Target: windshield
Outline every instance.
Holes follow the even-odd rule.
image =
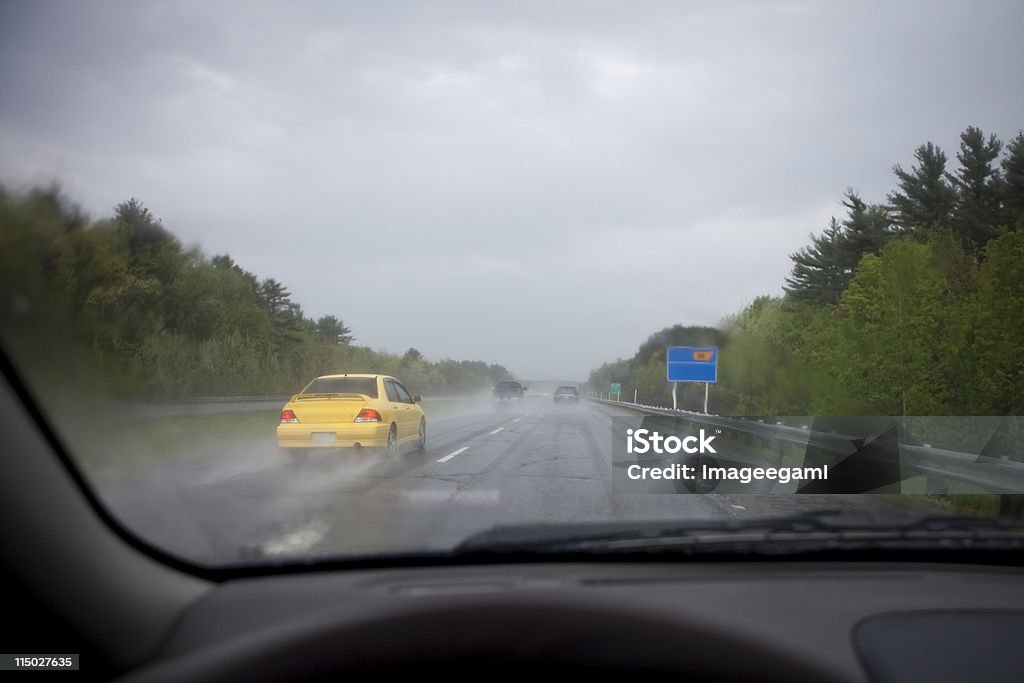
[[[1024,516],[1024,103],[1020,96],[1024,7],[1015,2],[883,3],[844,2],[632,3],[250,3],[43,2],[0,7],[0,345],[35,397],[101,505],[137,537],[182,559],[207,565],[446,551],[495,528],[583,524],[748,521],[826,510],[897,516]]]

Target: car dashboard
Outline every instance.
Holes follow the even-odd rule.
[[[864,681],[1019,680],[1024,658],[1020,644],[1024,623],[1024,584],[1020,570],[949,565],[881,565],[865,563],[712,563],[708,564],[617,562],[494,565],[361,570],[241,579],[223,583],[190,606],[145,667],[125,677],[125,681],[218,680],[296,680],[353,672],[425,672],[434,667],[449,674],[481,675],[500,663],[502,670],[537,672],[608,670],[619,672],[692,676],[700,680],[805,680]]]

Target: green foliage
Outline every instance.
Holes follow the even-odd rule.
[[[726,335],[714,328],[676,325],[652,334],[640,347],[632,359],[607,363],[591,372],[588,381],[590,391],[607,393],[612,382],[622,384],[623,397],[631,400],[635,389],[640,403],[655,405],[671,405],[671,385],[666,379],[665,362],[667,346],[723,346],[727,341]],[[695,408],[703,404],[703,388],[698,392],[696,387],[684,387],[679,397],[682,406]]]
[[[664,361],[667,347],[672,346],[709,346],[725,344],[726,339],[718,329],[707,327],[675,325],[652,334],[639,348],[637,353],[632,360],[633,365],[646,363],[651,360]]]
[[[998,414],[1019,415],[1024,413],[1024,319],[1024,232],[1018,230],[1005,234],[989,243],[986,249],[986,258],[979,274],[979,286],[973,318],[973,345],[970,351],[978,360],[979,412],[983,414]]]
[[[638,387],[641,403],[670,405],[670,385],[664,381],[664,347],[670,344],[717,344],[720,349],[718,382],[711,391],[711,410],[720,414],[772,415],[1021,415],[1024,408],[1024,231],[1024,133],[1012,140],[999,166],[1000,141],[970,127],[963,133],[956,172],[946,173],[946,155],[930,142],[916,149],[917,165],[909,172],[895,166],[898,188],[888,195],[889,207],[868,204],[850,189],[844,197],[845,220],[833,218],[828,227],[792,256],[793,268],[785,283],[786,297],[759,297],[743,310],[724,319],[719,329],[675,327],[653,334],[632,359],[604,365],[590,373],[591,389],[605,392],[610,382],[621,382],[627,398]],[[697,385],[684,385],[684,408],[700,408],[703,396]]]
[[[353,333],[336,315],[307,318],[284,284],[272,278],[260,280],[224,254],[208,259],[197,249],[186,249],[137,198],[118,204],[111,219],[91,222],[51,187],[15,196],[0,185],[0,324],[5,348],[49,399],[62,394],[79,397],[83,391],[121,395],[170,396],[284,394],[294,391],[315,375],[340,372],[379,372],[397,375],[416,393],[459,393],[479,389],[511,376],[504,367],[476,361],[426,361],[414,348],[403,357],[352,345]]]
[[[951,309],[943,304],[943,280],[930,247],[906,240],[897,240],[886,247],[880,255],[867,255],[861,262],[856,276],[841,299],[838,323],[842,331],[837,340],[837,378],[848,394],[857,397],[859,404],[850,412],[892,415],[940,415],[949,395],[946,349],[950,346],[950,329],[946,315]]]
[[[757,299],[739,314],[726,319],[723,326],[731,341],[719,356],[721,390],[731,412],[746,414],[799,414],[801,404],[806,401],[812,377],[808,367],[794,350],[806,348],[806,338],[814,328],[816,309],[801,303],[788,304],[781,299],[764,296]]]
[[[613,362],[604,364],[600,367],[591,371],[588,380],[589,389],[596,392],[607,392],[611,384],[616,382],[621,383],[629,381],[631,374],[631,363],[627,360],[620,359]]]

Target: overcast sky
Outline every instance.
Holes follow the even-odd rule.
[[[185,244],[198,244],[209,255],[226,253],[255,274],[284,281],[308,315],[335,314],[351,327],[359,343],[400,353],[413,345],[430,358],[477,359],[504,364],[523,378],[584,378],[596,364],[631,355],[650,333],[673,324],[715,324],[761,294],[779,294],[794,251],[827,224],[847,186],[878,202],[893,187],[892,164],[911,165],[913,148],[932,140],[954,157],[959,133],[970,124],[1008,140],[1024,126],[1024,2],[438,2],[408,3],[0,2],[0,178],[14,188],[55,180],[94,217],[108,216],[116,202],[138,196]]]

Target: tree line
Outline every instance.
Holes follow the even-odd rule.
[[[341,372],[377,372],[399,376],[412,391],[425,394],[458,393],[480,389],[512,375],[504,366],[477,361],[428,361],[414,348],[401,355],[358,346],[351,330],[338,316],[308,317],[284,284],[274,278],[259,278],[225,254],[208,258],[196,247],[187,248],[136,198],[117,204],[111,217],[93,221],[54,188],[38,188],[17,194],[0,185],[0,328],[6,353],[46,392],[96,392],[116,396],[179,397],[210,395],[268,395],[293,393],[316,375]]]
[[[606,364],[590,373],[591,387],[606,391],[609,381],[620,381],[629,395],[636,386],[642,402],[666,405],[671,393],[665,378],[665,347],[672,345],[719,345],[719,381],[712,389],[712,408],[720,414],[779,415],[1022,415],[1024,404],[1024,133],[1006,144],[972,126],[962,132],[954,169],[941,148],[929,141],[916,149],[910,170],[894,165],[895,187],[880,203],[868,203],[852,188],[842,199],[843,211],[791,257],[792,267],[780,296],[761,296],[714,328],[675,326],[654,334],[632,358]],[[687,408],[700,408],[704,387],[688,386],[683,396]]]

